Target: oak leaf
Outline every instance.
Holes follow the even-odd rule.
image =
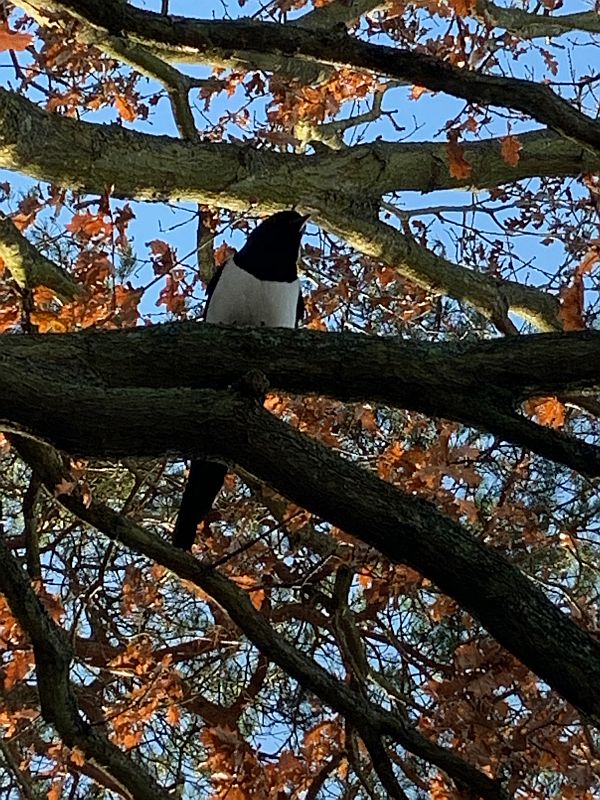
[[[4,689],[9,690],[28,675],[33,668],[34,664],[34,660],[33,653],[28,650],[18,650],[11,653],[11,658],[5,666],[4,671]]]
[[[410,95],[410,99],[414,100],[418,100],[423,94],[427,92],[427,88],[419,85],[413,85],[411,89]]]
[[[6,22],[2,22],[0,25],[0,51],[12,50],[15,51],[23,51],[32,44],[33,38],[31,34],[17,32],[10,30]]]
[[[70,495],[78,484],[74,481],[69,481],[63,478],[60,483],[56,484],[54,488],[54,496],[57,497],[61,495]]]
[[[501,154],[503,159],[512,167],[516,167],[520,159],[520,153],[522,146],[519,140],[515,136],[509,135],[501,138]]]
[[[452,130],[449,134],[449,142],[445,145],[449,163],[449,170],[450,176],[458,180],[463,180],[470,176],[472,169],[471,165],[464,156],[464,149],[458,142],[458,133]]]
[[[128,122],[133,122],[137,117],[137,113],[135,108],[128,98],[124,95],[117,94],[114,101],[116,109],[122,119]]]
[[[559,292],[560,306],[558,315],[565,331],[585,330],[586,325],[583,317],[584,297],[584,290],[582,276],[575,275],[573,285],[562,287]]]
[[[526,405],[526,409],[535,416],[539,424],[547,427],[558,428],[563,427],[565,420],[565,407],[563,403],[555,397],[549,397],[545,398],[539,398],[529,401]]]

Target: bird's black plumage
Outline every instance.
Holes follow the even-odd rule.
[[[207,301],[204,317],[207,322],[276,327],[295,327],[302,318],[304,307],[297,272],[297,264],[303,230],[307,218],[294,211],[285,211],[273,214],[252,231],[243,247],[216,272],[207,287]],[[205,461],[192,461],[172,539],[176,547],[189,550],[194,542],[197,526],[209,512],[225,478],[227,467],[219,462]]]

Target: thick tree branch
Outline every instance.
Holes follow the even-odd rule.
[[[149,390],[77,391],[67,386],[37,386],[34,400],[26,395],[35,387],[26,385],[19,391],[24,375],[16,375],[16,395],[2,402],[4,417],[17,422],[16,433],[26,429],[69,453],[112,458],[127,455],[154,456],[223,457],[267,482],[292,501],[336,525],[394,561],[404,563],[421,572],[478,619],[497,640],[570,702],[600,723],[600,643],[552,605],[541,590],[497,552],[480,543],[466,529],[437,510],[431,503],[397,490],[374,475],[363,470],[269,414],[254,401],[234,393],[185,390]],[[168,424],[157,425],[157,420],[168,420]]]
[[[323,63],[332,67],[344,66],[354,69],[362,69],[450,94],[481,105],[492,105],[520,111],[595,152],[600,154],[600,123],[584,115],[556,94],[546,85],[525,80],[485,74],[455,67],[448,63],[427,55],[364,42],[349,35],[345,30],[308,30],[300,27],[248,20],[201,20],[178,17],[165,17],[157,13],[140,10],[119,0],[106,0],[102,5],[92,0],[66,0],[44,3],[45,11],[66,12],[97,29],[99,36],[123,34],[169,61],[178,50],[183,55],[199,54],[209,63],[226,63],[242,51],[250,56],[246,68],[262,67],[257,61],[268,54],[281,58],[307,60],[310,64]],[[36,13],[36,3],[20,3],[30,13]]]
[[[317,7],[308,13],[288,24],[314,30],[331,28],[337,25],[350,25],[360,17],[371,12],[390,4],[390,0],[335,0],[326,5]]]
[[[397,230],[376,220],[380,191],[390,189],[386,176],[388,168],[399,178],[404,164],[411,175],[410,160],[421,163],[412,144],[406,147],[403,161],[391,147],[379,143],[321,157],[310,157],[253,150],[232,144],[188,143],[166,137],[152,137],[113,126],[92,125],[47,114],[27,100],[0,89],[0,165],[44,180],[101,194],[109,184],[115,196],[154,200],[176,198],[243,211],[254,205],[267,213],[296,204],[313,210],[315,221],[343,236],[357,248],[388,263],[402,275],[432,291],[446,294],[471,303],[490,319],[501,319],[510,311],[522,315],[544,330],[559,328],[557,299],[536,289],[496,279],[459,266],[436,256]],[[437,162],[442,170],[446,168],[436,159],[444,147],[432,144],[429,171],[424,166],[422,176],[431,175]],[[535,141],[537,163],[541,165],[546,143],[543,135]],[[474,157],[486,161],[486,151],[473,145]],[[356,184],[364,188],[360,199],[355,198]],[[22,133],[26,128],[31,133],[25,138]],[[577,171],[582,161],[576,156]]]
[[[174,325],[112,332],[86,332],[57,336],[0,337],[0,359],[5,367],[0,375],[0,413],[7,419],[30,425],[36,418],[37,399],[47,395],[50,406],[61,401],[51,398],[52,385],[72,388],[84,401],[94,386],[104,389],[163,388],[225,389],[249,369],[265,372],[274,390],[325,395],[344,401],[369,401],[409,409],[479,427],[592,477],[600,474],[600,448],[568,435],[530,422],[515,410],[524,399],[539,396],[600,392],[600,332],[534,335],[465,344],[423,344],[347,333],[246,329],[193,324]],[[11,418],[9,410],[34,416]]]
[[[332,75],[333,68],[329,65],[309,62],[299,59],[267,53],[263,54],[235,49],[213,60],[197,53],[186,55],[178,48],[170,52],[125,35],[121,21],[124,8],[113,0],[110,11],[115,13],[114,23],[107,28],[100,27],[94,18],[88,18],[58,2],[41,2],[37,0],[24,0],[18,4],[41,25],[54,27],[62,25],[57,15],[68,13],[81,23],[83,37],[87,42],[115,55],[150,76],[153,72],[165,74],[164,67],[157,68],[151,62],[152,57],[163,63],[210,64],[216,68],[225,67],[244,69],[252,62],[254,69],[274,72],[286,79],[295,81],[301,84],[320,84]],[[176,17],[160,13],[161,18],[168,24]],[[188,76],[182,75],[183,80],[189,80]]]
[[[37,286],[46,286],[51,289],[62,299],[72,299],[83,294],[83,289],[59,266],[42,255],[20,232],[8,217],[0,217],[0,257],[4,262],[16,283],[22,288],[33,288]]]
[[[0,535],[0,558],[2,565],[0,572],[0,589],[5,596],[12,612],[31,639],[35,657],[38,688],[42,713],[45,720],[54,724],[63,741],[70,747],[78,747],[96,766],[107,772],[112,782],[116,781],[124,797],[142,800],[165,800],[169,796],[143,768],[139,763],[132,762],[121,750],[98,734],[81,716],[69,678],[69,667],[73,657],[71,646],[64,631],[52,621],[36,596],[25,573],[6,544],[4,538]]]
[[[522,9],[511,7],[502,7],[486,0],[477,0],[474,15],[487,25],[507,30],[516,34],[525,39],[531,39],[541,37],[553,37],[577,30],[592,33],[600,33],[600,17],[596,11],[581,12],[572,14],[547,16],[529,12]]]
[[[177,550],[168,543],[148,533],[111,509],[93,500],[89,504],[76,489],[71,494],[58,496],[58,500],[68,509],[112,539],[120,542],[169,568],[182,578],[196,584],[220,604],[258,650],[271,659],[307,689],[311,691],[348,719],[364,737],[388,736],[411,752],[443,769],[463,789],[468,787],[482,797],[491,800],[502,800],[505,796],[500,786],[448,750],[426,739],[404,718],[376,706],[332,676],[321,666],[288,643],[252,605],[247,595],[232,582],[211,567],[200,563],[190,555]],[[38,474],[53,495],[55,486],[69,475],[61,456],[49,446],[19,438],[14,444],[22,456]]]

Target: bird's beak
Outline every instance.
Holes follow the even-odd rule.
[[[308,222],[310,218],[310,214],[305,214],[307,215],[302,215],[301,219],[302,219],[300,227],[300,231],[304,231]]]

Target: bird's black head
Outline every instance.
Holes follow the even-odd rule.
[[[297,264],[303,230],[307,217],[293,211],[283,211],[274,214],[262,222],[252,231],[243,247],[234,257],[235,263],[240,267],[261,280],[284,282],[293,282],[297,277]]]

